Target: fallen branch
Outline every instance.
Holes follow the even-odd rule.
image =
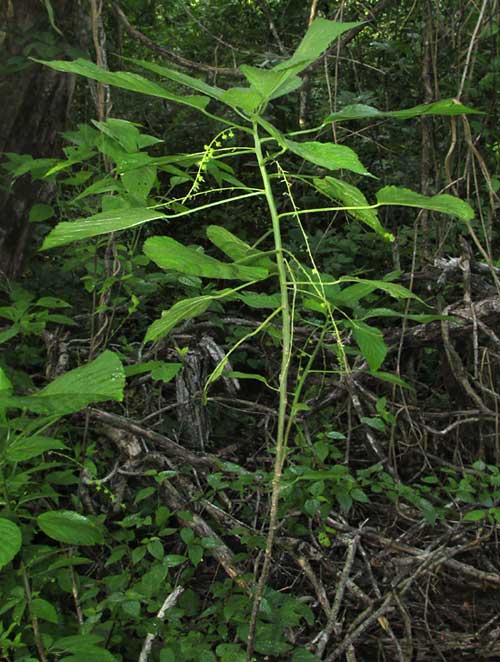
[[[243,77],[242,73],[236,68],[217,67],[193,61],[186,58],[156,43],[132,25],[116,0],[112,5],[116,15],[127,33],[134,39],[140,42],[149,49],[161,55],[181,67],[200,72],[225,76],[241,78]]]
[[[181,594],[184,592],[184,587],[178,586],[165,600],[156,616],[159,621],[163,620],[168,610],[174,607]],[[139,658],[138,662],[147,662],[155,637],[156,639],[157,634],[148,633],[144,641]]]

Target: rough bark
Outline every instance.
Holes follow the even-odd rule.
[[[74,84],[73,78],[23,59],[38,32],[51,30],[45,5],[38,0],[3,0],[0,4],[0,59],[3,65],[0,74],[0,152],[13,152],[21,154],[30,154],[37,158],[57,155],[60,148],[60,132],[64,129]],[[48,192],[46,186],[40,182],[32,182],[28,174],[17,180],[10,189],[4,186],[9,182],[2,181],[3,186],[0,190],[0,275],[9,278],[19,275],[29,250],[30,230],[28,219],[29,210],[35,202],[46,199]],[[56,57],[63,58],[65,42],[73,32],[74,19],[80,3],[75,0],[51,0],[56,20],[64,35],[60,37],[61,48]],[[9,68],[14,62],[16,57],[21,65],[15,70]]]

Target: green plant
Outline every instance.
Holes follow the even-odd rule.
[[[103,172],[95,165],[95,181],[78,194],[72,203],[89,202],[90,217],[60,223],[45,237],[44,250],[129,229],[135,233],[131,244],[137,244],[139,227],[151,222],[167,224],[201,213],[209,214],[221,206],[243,201],[265,203],[270,221],[261,236],[253,237],[249,243],[220,225],[207,226],[207,240],[230,259],[222,261],[206,253],[201,246],[186,245],[166,235],[149,237],[143,244],[144,257],[166,272],[166,277],[195,290],[190,297],[179,299],[148,327],[145,342],[158,342],[178,325],[214,308],[235,302],[267,311],[262,322],[237,341],[207,379],[205,401],[212,383],[225,374],[228,362],[245,341],[261,332],[280,345],[279,398],[268,530],[264,561],[251,605],[246,596],[239,596],[238,639],[247,641],[247,659],[251,659],[254,649],[263,654],[279,654],[288,648],[279,631],[311,615],[295,613],[283,596],[273,595],[266,586],[274,546],[280,498],[286,499],[298,485],[307,484],[308,498],[296,497],[308,515],[321,511],[321,503],[335,498],[346,511],[354,501],[366,501],[360,482],[341,464],[328,469],[292,468],[283,475],[290,439],[299,413],[307,406],[303,400],[322,351],[329,353],[334,371],[350,372],[352,354],[377,378],[399,383],[396,377],[380,370],[388,351],[381,332],[370,319],[404,315],[386,305],[385,300],[417,299],[409,290],[394,282],[393,273],[376,280],[348,274],[330,275],[319,270],[303,221],[304,214],[316,218],[335,213],[345,214],[388,241],[393,239],[380,222],[377,209],[384,206],[408,206],[448,214],[468,223],[474,217],[470,206],[449,194],[427,197],[406,189],[389,186],[379,189],[372,204],[356,185],[362,177],[372,177],[351,148],[329,142],[303,141],[302,136],[322,130],[327,124],[381,116],[403,119],[433,114],[456,115],[475,111],[450,99],[389,114],[361,104],[350,105],[327,117],[321,127],[284,135],[265,116],[270,103],[297,90],[301,84],[300,74],[339,36],[358,24],[315,20],[294,54],[271,69],[240,67],[249,85],[224,90],[162,66],[135,60],[136,65],[191,89],[197,94],[182,96],[136,73],[105,71],[84,60],[47,62],[53,69],[79,74],[97,81],[182,104],[221,122],[225,127],[198,152],[187,155],[152,156],[141,150],[156,141],[130,123],[111,119],[70,136],[78,147],[66,151],[66,159],[42,169],[48,178],[93,160],[99,151],[111,161],[111,173]],[[136,616],[141,593],[130,588],[130,575],[124,572],[107,578],[110,593],[105,606],[118,605],[125,596],[129,615]],[[179,532],[188,553],[170,561],[181,564],[188,558],[195,567],[203,556],[203,543],[186,527]],[[256,159],[259,182],[251,172],[248,184],[238,180],[228,160],[243,155]],[[165,559],[154,533],[132,551],[132,561],[138,563],[149,553],[159,562]],[[301,260],[283,241],[283,226],[294,222],[307,260]],[[298,206],[293,188],[299,183],[328,203],[303,209]],[[47,535],[64,525],[67,515],[55,513],[38,522]],[[379,429],[392,421],[382,399],[377,406],[378,416],[363,422]],[[12,159],[11,173],[38,172],[43,164]],[[159,170],[171,176],[167,195],[154,195]],[[122,521],[123,528],[149,526],[148,514]],[[201,644],[193,633],[184,659],[200,654]],[[227,114],[207,111],[210,101],[226,106]],[[97,279],[88,272],[84,279],[89,291],[95,290]],[[307,329],[306,340],[298,339],[295,328],[299,323]],[[264,375],[235,373],[240,377],[268,382]],[[109,276],[102,273],[101,292],[110,287]],[[319,463],[326,459],[324,446],[316,445]],[[436,318],[422,313],[409,318],[424,321]],[[372,306],[374,293],[383,298],[383,306]],[[215,289],[220,279],[229,283],[225,289]],[[325,173],[343,171],[343,180]],[[306,165],[303,170],[293,166],[298,160]],[[86,183],[85,176],[78,177],[78,186]],[[273,642],[277,645],[266,648],[262,641]],[[345,346],[352,336],[356,346]],[[127,277],[142,264],[136,262]],[[165,568],[158,562],[158,577]],[[33,215],[41,221],[41,209]],[[281,618],[286,606],[288,618]]]

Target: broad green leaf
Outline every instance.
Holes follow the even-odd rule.
[[[384,432],[386,428],[384,422],[380,418],[376,417],[372,417],[360,416],[360,422],[381,432]]]
[[[123,391],[125,383],[125,378],[122,364],[116,353],[106,350],[97,358],[91,362],[68,372],[60,376],[39,392],[38,397],[72,394],[86,400],[88,404],[108,400],[122,401],[123,397]]]
[[[240,69],[255,90],[260,94],[263,100],[274,99],[298,89],[302,84],[302,79],[295,75],[287,76],[287,70],[269,70],[246,65],[242,65]]]
[[[37,518],[37,522],[41,530],[49,537],[57,541],[68,544],[79,545],[92,545],[102,543],[102,535],[99,529],[86,517],[74,511],[51,511],[40,514]]]
[[[70,304],[65,301],[61,299],[56,297],[46,296],[47,297],[42,297],[37,300],[35,305],[38,306],[48,308],[71,308],[71,304]]]
[[[11,561],[17,554],[21,548],[22,542],[21,529],[13,522],[4,518],[0,518],[0,569]]]
[[[268,295],[269,294],[250,293],[238,294],[238,298],[249,307],[259,309],[275,309],[281,307],[281,297],[279,293]]]
[[[397,385],[403,388],[406,388],[410,390],[415,390],[408,382],[394,374],[382,371],[372,371],[371,375],[376,378],[389,383]]]
[[[287,643],[285,639],[282,625],[273,623],[264,623],[259,621],[257,625],[255,640],[255,651],[264,655],[275,656],[279,659],[284,659],[285,654],[292,649],[291,645]],[[245,623],[238,626],[237,632],[241,640],[246,641],[248,634],[249,627]]]
[[[324,178],[315,178],[313,181],[315,187],[326,196],[334,200],[340,201],[346,207],[368,207],[365,209],[346,209],[347,213],[367,225],[384,238],[393,241],[395,236],[385,230],[381,224],[376,209],[370,208],[370,205],[363,193],[356,187],[344,181],[329,176]]]
[[[163,311],[161,318],[153,322],[148,329],[145,338],[145,342],[153,341],[165,336],[176,326],[180,323],[200,315],[207,310],[210,304],[215,300],[231,294],[233,290],[229,289],[220,291],[213,295],[209,295],[199,296],[182,300],[173,305],[170,309]]]
[[[261,251],[252,247],[228,230],[221,226],[211,225],[206,229],[206,234],[209,240],[218,248],[235,262],[251,266],[258,266],[266,269],[271,272],[276,270],[276,265],[271,258]]]
[[[60,621],[59,620],[56,609],[51,603],[44,599],[38,598],[34,598],[31,603],[31,609],[33,616],[46,621],[56,624]]]
[[[262,98],[258,91],[251,88],[234,87],[224,91],[224,92],[221,96],[221,101],[233,108],[242,108],[247,114],[252,115],[257,109],[262,102]]]
[[[221,662],[245,662],[247,658],[245,650],[238,644],[229,644],[219,644],[216,649],[216,653],[219,657]],[[315,658],[316,662],[317,662],[317,658]]]
[[[12,384],[8,377],[7,376],[4,370],[0,367],[0,393],[8,394],[11,392],[12,388]]]
[[[363,175],[370,175],[359,159],[356,153],[351,149],[345,146],[332,143],[323,143],[315,141],[309,142],[297,142],[289,140],[285,140],[286,146],[294,153],[304,159],[316,165],[329,170],[345,169]]]
[[[59,658],[61,662],[88,662],[92,659],[92,662],[116,662],[116,657],[108,651],[102,648],[89,646],[87,650],[83,653],[76,653],[64,658]]]
[[[119,182],[106,176],[90,185],[74,198],[72,202],[74,203],[87,197],[93,195],[98,195],[111,192],[122,192],[123,190]]]
[[[352,307],[356,306],[360,300],[376,290],[381,290],[388,294],[393,298],[398,299],[418,298],[407,288],[399,284],[381,280],[361,279],[352,279],[356,283],[339,291],[330,294],[327,290],[327,298],[336,305],[346,305]],[[351,277],[339,278],[340,282],[350,281]]]
[[[403,318],[422,323],[427,323],[435,321],[456,321],[456,319],[451,316],[447,316],[435,314],[406,314],[387,308],[374,308],[368,310],[357,319],[364,320],[376,317],[396,317]]]
[[[102,83],[135,92],[165,99],[201,110],[205,109],[209,101],[207,97],[195,95],[189,96],[178,95],[170,92],[165,88],[142,76],[131,72],[113,72],[103,69],[92,62],[82,59],[78,59],[74,61],[45,61],[32,58],[38,62],[44,64],[58,71],[80,75]]]
[[[473,510],[468,512],[467,512],[464,516],[463,520],[469,522],[475,522],[479,521],[483,519],[487,516],[487,512],[484,510]]]
[[[161,381],[167,383],[171,381],[178,373],[182,367],[182,363],[163,363],[163,365],[156,367],[151,373],[152,379]]]
[[[268,274],[267,270],[259,267],[250,267],[224,263],[201,252],[191,247],[186,246],[169,237],[162,236],[147,239],[143,246],[144,253],[162,269],[172,270],[181,273],[204,278],[210,278],[247,281],[264,279]]]
[[[77,653],[86,653],[89,647],[94,648],[97,644],[103,641],[103,637],[95,634],[87,634],[85,635],[71,635],[57,640],[51,645],[50,649],[53,650]]]
[[[120,209],[102,212],[85,219],[80,219],[70,222],[59,223],[46,237],[41,250],[45,250],[88,238],[135,227],[153,220],[166,218],[163,213],[153,209],[131,208],[133,209]]]
[[[237,371],[224,371],[224,376],[229,378],[255,380],[260,382],[264,384],[269,388],[273,390],[278,390],[271,386],[265,377],[259,374],[255,373],[248,373]]]
[[[123,367],[117,355],[107,350],[92,362],[63,374],[35,395],[11,397],[0,396],[0,405],[16,408],[26,408],[34,412],[60,415],[78,411],[90,404],[109,400],[122,401],[125,378]]]
[[[378,204],[383,205],[395,205],[415,207],[438,212],[456,217],[465,222],[471,221],[474,217],[474,211],[467,203],[460,199],[447,194],[442,194],[428,197],[405,188],[401,188],[394,186],[387,186],[377,192],[376,196]]]
[[[330,45],[334,40],[347,31],[363,24],[361,23],[345,23],[332,21],[321,18],[317,18],[313,22],[304,36],[292,57],[280,63],[274,67],[274,70],[278,70],[288,69],[291,73],[297,73],[302,70],[317,59]]]
[[[39,436],[35,436],[24,438],[23,437],[16,439],[8,445],[6,452],[6,459],[12,462],[19,462],[28,460],[38,456],[49,450],[63,450],[67,448],[65,444],[59,440],[47,437]]]
[[[483,114],[482,112],[458,102],[454,99],[447,99],[429,104],[421,104],[411,108],[398,111],[381,111],[373,107],[362,104],[355,104],[346,106],[341,110],[331,114],[325,119],[325,123],[335,121],[335,122],[348,120],[367,119],[385,117],[389,118],[408,119],[424,115],[441,115],[454,116],[464,114]]]
[[[138,59],[130,58],[126,59],[141,67],[173,81],[200,92],[204,95],[208,96],[220,101],[224,90],[208,84],[202,80],[186,74],[158,64]]]
[[[29,214],[29,222],[33,223],[40,222],[44,221],[53,217],[54,215],[54,210],[50,205],[42,203],[37,203],[31,207]]]
[[[382,332],[378,329],[358,320],[353,320],[347,325],[352,329],[355,340],[362,354],[372,371],[377,371],[382,364],[387,354],[388,350],[384,340]]]
[[[148,373],[164,364],[164,361],[147,361],[123,367],[126,378],[131,377],[140,374]]]
[[[291,662],[317,662],[318,660],[317,656],[312,654],[311,652],[306,649],[296,649],[292,655]]]
[[[145,166],[124,172],[121,176],[122,182],[127,192],[141,200],[145,201],[156,181],[156,168],[152,166]]]

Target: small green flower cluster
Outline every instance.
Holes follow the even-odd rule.
[[[201,159],[198,163],[198,170],[191,188],[183,201],[184,203],[191,197],[193,193],[198,193],[205,180],[203,173],[207,171],[209,163],[214,157],[216,150],[222,147],[223,142],[234,137],[234,133],[232,129],[226,129],[216,135],[210,143],[204,145],[204,151]]]
[[[100,492],[104,495],[114,504],[117,502],[117,498],[115,494],[105,486],[104,486],[102,482],[98,480],[93,481],[88,481],[88,485],[94,488],[96,492]],[[121,509],[125,509],[126,507],[124,503],[120,504]]]

